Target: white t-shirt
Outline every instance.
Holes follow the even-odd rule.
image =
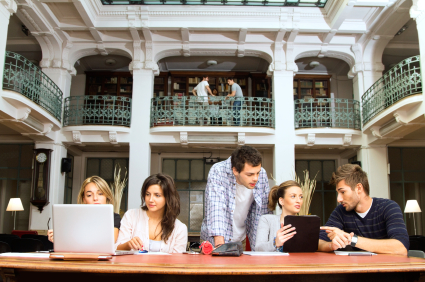
[[[253,189],[249,189],[242,185],[236,183],[236,191],[235,204],[235,208],[233,216],[233,236],[231,240],[233,242],[242,242],[246,237],[246,227],[245,222],[251,205],[254,200]]]
[[[373,203],[373,198],[372,201],[371,205],[367,211],[363,213],[358,213],[356,212],[360,217],[365,218],[366,214],[367,215],[371,208]]]
[[[206,91],[206,86],[210,86],[209,85],[207,81],[201,81],[196,87],[196,92],[198,96],[208,96],[207,89]]]

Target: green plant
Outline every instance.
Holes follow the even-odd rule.
[[[122,180],[121,179],[121,168],[119,164],[116,164],[114,171],[114,182],[110,184],[111,190],[113,195],[114,203],[114,213],[116,213],[120,214],[120,209],[121,201],[124,189],[127,185],[128,178],[127,175],[127,169]]]

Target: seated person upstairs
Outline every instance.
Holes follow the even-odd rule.
[[[331,184],[336,184],[336,190],[339,195],[337,199],[340,204],[332,213],[328,221],[322,229],[320,233],[318,250],[328,252],[349,246],[355,247],[363,250],[378,253],[406,255],[409,248],[409,238],[400,208],[397,203],[389,199],[377,198],[373,198],[369,196],[369,185],[367,175],[358,165],[347,164],[342,166],[332,175]]]

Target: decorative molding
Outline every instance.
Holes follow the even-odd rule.
[[[352,143],[352,134],[345,134],[343,138],[343,146],[350,146]]]
[[[105,45],[102,43],[96,45],[97,50],[101,55],[106,56],[108,55],[108,51],[106,49]]]
[[[238,135],[238,146],[242,146],[245,145],[245,133],[243,133],[239,132]]]
[[[118,144],[117,137],[117,132],[115,131],[109,131],[109,140],[111,144],[116,145]]]
[[[241,45],[238,45],[237,54],[238,57],[244,57],[245,55],[245,46],[243,44],[239,44]]]
[[[20,111],[22,115],[22,117],[16,119],[17,122],[22,122],[26,120],[29,116],[31,112],[31,109],[29,108],[25,108],[21,110]]]
[[[306,140],[307,146],[314,146],[315,144],[315,134],[310,133],[306,136]]]
[[[182,146],[188,146],[188,133],[186,132],[180,132],[180,142]]]
[[[75,144],[82,144],[81,132],[79,131],[72,131],[72,135],[73,141]]]
[[[379,139],[382,139],[383,138],[379,131],[380,129],[380,127],[378,126],[372,126],[370,129],[373,136]]]
[[[395,112],[393,115],[395,118],[395,120],[398,124],[403,126],[408,124],[408,122],[404,121],[405,114],[403,112],[397,111],[399,112]]]
[[[183,43],[182,47],[183,55],[183,56],[188,57],[190,56],[190,44],[188,43]]]
[[[11,15],[17,11],[17,5],[15,1],[13,0],[0,0],[0,4],[2,4],[10,14]]]

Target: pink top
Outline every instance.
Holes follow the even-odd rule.
[[[140,209],[131,209],[127,211],[121,221],[121,225],[118,238],[114,248],[116,249],[118,245],[125,243],[137,236],[141,239],[145,250],[149,251],[149,218],[144,210]],[[181,253],[186,251],[188,239],[188,233],[186,225],[181,222],[180,220],[176,219],[174,229],[171,234],[166,243],[161,241],[160,251],[167,253]]]

